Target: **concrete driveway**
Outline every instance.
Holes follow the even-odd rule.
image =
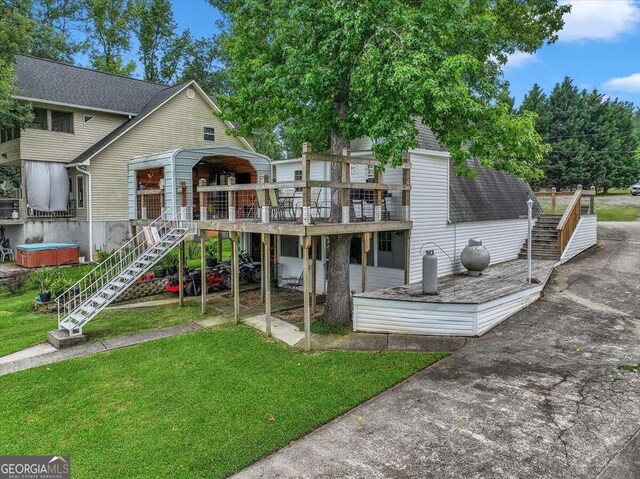
[[[237,478],[483,478],[506,477],[529,478],[640,478],[640,373],[619,371],[619,364],[640,364],[640,223],[603,223],[599,227],[600,245],[558,269],[547,287],[545,298],[514,316],[482,338],[473,341],[453,355],[239,473]]]

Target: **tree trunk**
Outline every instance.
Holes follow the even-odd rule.
[[[325,319],[327,323],[349,326],[351,322],[350,256],[351,234],[329,236],[328,266],[327,277],[327,293],[325,305]],[[348,147],[349,143],[342,134],[334,130],[331,134],[331,154],[341,154],[343,149]],[[342,168],[340,163],[332,163],[331,168],[331,181],[342,181]],[[336,211],[335,220],[340,222],[341,207],[339,194],[331,196],[338,202],[332,208],[332,217]]]

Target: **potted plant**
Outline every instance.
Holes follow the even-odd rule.
[[[39,301],[45,303],[51,301],[51,285],[54,280],[54,269],[49,267],[42,267],[32,273],[31,278],[39,287]]]
[[[175,275],[177,273],[178,257],[178,251],[174,249],[167,254],[162,264],[166,270],[168,275],[171,276]]]
[[[214,267],[218,264],[217,257],[217,244],[213,240],[209,240],[205,243],[206,265],[208,267]]]
[[[50,286],[50,290],[53,294],[53,297],[57,299],[59,297],[63,295],[73,284],[71,280],[62,274],[58,274],[56,278],[51,282]]]
[[[166,277],[167,273],[167,270],[164,265],[160,264],[155,268],[153,273],[156,278],[162,278]]]

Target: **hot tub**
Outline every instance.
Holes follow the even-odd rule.
[[[70,264],[77,264],[79,261],[79,256],[78,245],[65,243],[39,243],[35,244],[16,245],[16,261],[17,265],[27,267],[56,266]]]

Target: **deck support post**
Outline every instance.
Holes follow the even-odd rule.
[[[407,155],[405,155],[402,173],[402,180],[404,189],[402,191],[402,218],[405,222],[410,220],[410,190],[411,180],[410,157]]]
[[[309,186],[310,176],[310,164],[309,153],[311,152],[311,148],[308,143],[304,143],[302,149],[302,180],[305,185],[302,189],[302,222],[305,226],[311,224],[311,190]]]
[[[378,222],[382,221],[382,190],[380,189],[375,190],[374,203],[374,221]],[[375,167],[374,176],[374,182],[379,186],[382,181],[382,174],[381,170],[377,167]]]
[[[201,191],[200,190],[199,195],[200,217],[201,221],[206,221],[207,219],[207,206],[205,200],[205,193]],[[207,181],[203,178],[202,177],[199,181],[199,186],[206,186]]]
[[[222,232],[218,231],[216,232],[217,238],[217,258],[218,262],[222,262],[222,242],[221,233]]]
[[[596,189],[594,185],[590,186],[590,191],[591,195],[589,199],[589,214],[595,214],[595,203]]]
[[[556,214],[556,189],[557,188],[553,187],[551,189],[551,214]]]
[[[264,288],[265,317],[266,327],[266,333],[267,337],[271,337],[271,266],[270,259],[271,239],[271,235],[267,233],[262,233],[262,251],[264,252],[262,266],[262,276]]]
[[[304,322],[305,344],[305,351],[311,351],[310,312],[310,287],[309,260],[310,236],[302,236],[303,256],[303,285],[304,307]]]
[[[315,314],[316,308],[317,282],[317,259],[318,237],[313,235],[312,239],[311,266],[311,310],[313,314]]]
[[[206,231],[200,229],[200,236],[201,242],[200,246],[201,262],[201,312],[204,316],[206,313],[206,308],[207,290],[208,288],[206,274]]]
[[[184,277],[185,255],[185,240],[182,240],[179,244],[179,259],[178,272],[179,294],[179,305],[180,307],[184,306]]]
[[[370,243],[371,233],[363,233],[361,240],[361,274],[362,272],[361,281],[361,292],[366,292],[367,266],[368,253],[370,248]]]
[[[411,244],[411,230],[406,230],[405,233],[405,246],[404,244],[405,249],[404,254],[405,254],[404,261],[404,284],[410,284],[410,266]]]
[[[234,318],[235,324],[239,324],[239,268],[238,245],[238,233],[232,230],[229,234],[232,243],[232,291],[234,307]]]
[[[228,219],[231,223],[236,221],[236,191],[232,190],[228,190]],[[234,186],[236,183],[235,177],[228,177],[227,182],[228,186]]]

